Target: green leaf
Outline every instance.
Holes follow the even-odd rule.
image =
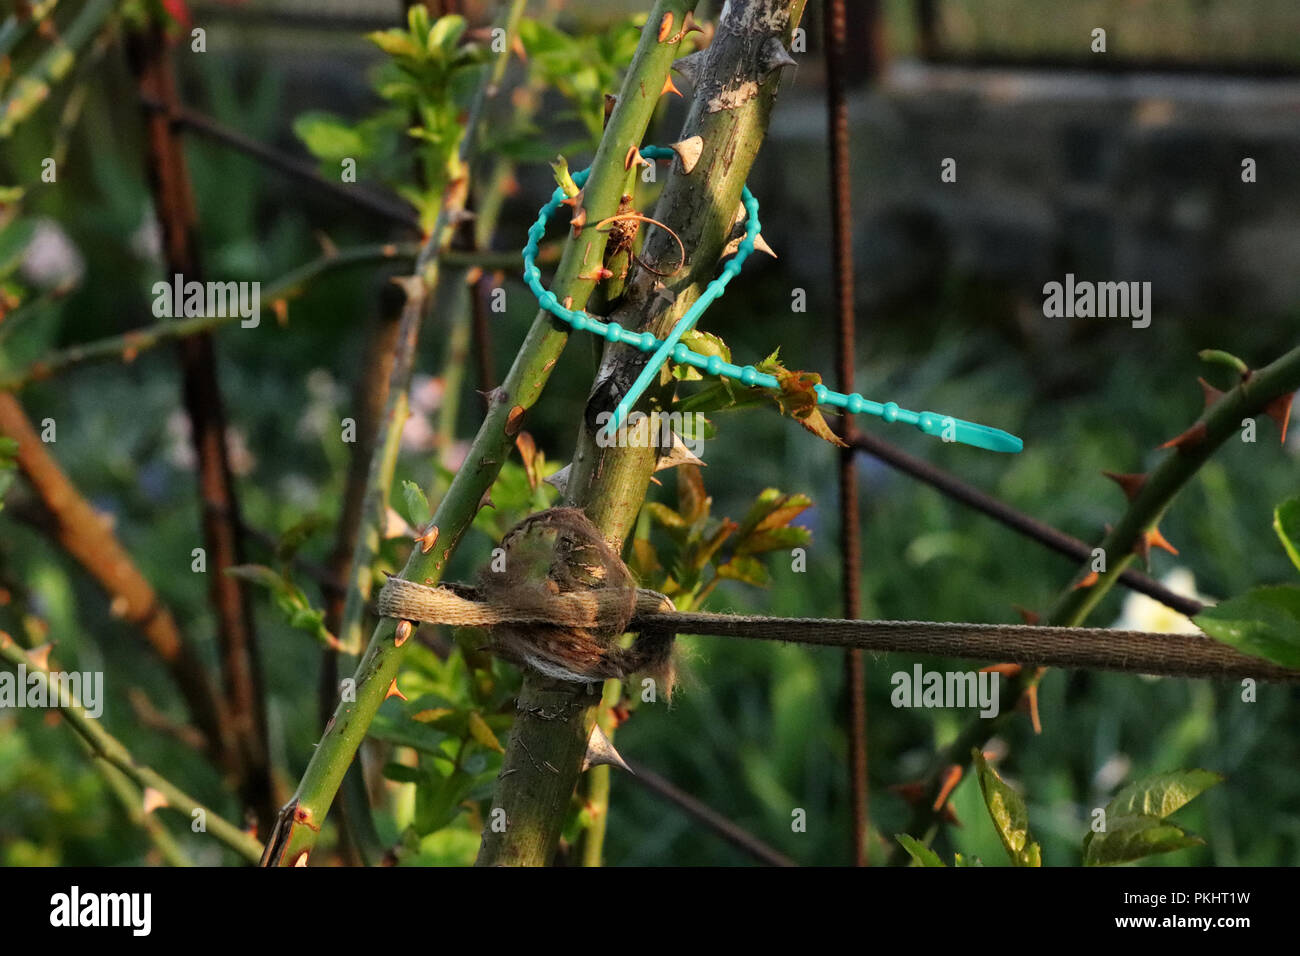
[[[418,783],[425,779],[417,768],[391,762],[382,767],[382,775],[387,779],[401,783]]]
[[[427,773],[426,779],[417,787],[415,817],[413,823],[416,830],[422,835],[441,829],[451,823],[462,809],[460,805],[474,785],[473,776],[457,768],[444,777],[422,758],[422,767]]]
[[[751,556],[736,556],[729,561],[717,567],[717,573],[720,577],[734,580],[760,587],[766,587],[770,582],[771,578],[766,568],[760,560]]]
[[[326,163],[337,163],[346,158],[357,158],[370,154],[367,143],[362,133],[334,115],[318,111],[302,113],[294,120],[293,127],[295,133],[313,155]]]
[[[764,553],[776,550],[787,550],[809,544],[812,534],[807,528],[796,526],[792,527],[781,527],[752,533],[736,546],[736,555],[747,555]]]
[[[14,458],[17,454],[19,446],[17,441],[7,436],[0,436],[0,498],[2,499],[12,484],[17,472],[17,466]],[[3,510],[3,500],[0,501],[0,510]]]
[[[289,586],[284,577],[273,569],[263,565],[248,564],[230,567],[226,570],[227,574],[233,577],[248,581],[278,593],[282,593],[287,590]]]
[[[731,351],[722,339],[714,334],[698,330],[690,330],[681,337],[681,342],[694,352],[707,357],[717,356],[724,362],[731,363]],[[702,379],[700,372],[692,366],[683,364],[672,364],[671,369],[672,376],[681,381],[693,381]]]
[[[495,752],[504,754],[504,750],[497,737],[481,715],[476,710],[468,713],[468,728],[473,739],[481,745]]]
[[[441,53],[444,58],[449,58],[454,51],[460,39],[466,28],[466,22],[463,16],[453,14],[441,17],[434,24],[428,34],[427,47],[431,53]]]
[[[426,529],[432,519],[432,514],[430,506],[424,492],[418,484],[409,480],[404,480],[402,484],[403,497],[406,508],[406,518],[412,527],[422,532]]]
[[[1159,774],[1134,782],[1122,788],[1108,804],[1105,812],[1108,820],[1118,816],[1147,816],[1162,819],[1172,814],[1208,789],[1225,780],[1221,774],[1201,769],[1188,769]]]
[[[1021,796],[1003,781],[988,763],[979,749],[974,747],[972,754],[984,800],[999,836],[1013,864],[1017,866],[1041,866],[1041,854],[1039,846],[1030,839],[1027,809]]]
[[[1205,843],[1201,838],[1188,834],[1176,825],[1153,816],[1122,816],[1107,820],[1106,832],[1090,832],[1084,840],[1084,866],[1113,865],[1137,860],[1154,854],[1170,852]]]
[[[6,276],[19,265],[27,247],[35,235],[37,222],[33,219],[19,219],[0,231],[0,277]]]
[[[644,506],[652,519],[667,528],[684,529],[688,527],[688,523],[684,517],[669,507],[659,502],[649,502]]]
[[[366,35],[369,40],[390,56],[418,59],[423,52],[413,41],[408,32],[395,28],[384,31],[375,31]]]
[[[311,536],[329,523],[323,514],[313,513],[302,519],[280,535],[275,548],[276,560],[283,564],[288,564]]]
[[[414,3],[408,9],[408,26],[411,34],[421,44],[426,44],[430,29],[429,10],[421,3]]]
[[[1207,608],[1192,619],[1209,636],[1246,654],[1261,658],[1287,668],[1300,669],[1300,588],[1293,586],[1267,586],[1253,589],[1242,595]]]
[[[934,851],[908,834],[896,834],[895,838],[909,855],[917,866],[930,868],[937,867],[942,868],[946,866]]]
[[[1300,497],[1289,499],[1278,505],[1274,513],[1274,528],[1286,551],[1296,568],[1300,571]]]

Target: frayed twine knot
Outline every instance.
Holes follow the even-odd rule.
[[[637,588],[630,569],[581,510],[557,507],[527,517],[503,537],[504,565],[497,561],[481,574],[477,587],[454,585],[431,587],[391,576],[376,599],[375,609],[380,616],[456,626],[487,628],[490,636],[486,649],[519,665],[526,665],[551,678],[584,684],[638,673],[652,678],[669,699],[675,679],[674,631],[644,626],[629,647],[621,642],[634,618],[675,611],[672,601],[658,592]]]

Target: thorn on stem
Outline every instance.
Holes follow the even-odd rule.
[[[168,807],[169,803],[165,795],[160,791],[152,787],[146,787],[143,792],[142,808],[143,812],[146,816],[150,814],[155,810],[161,807]]]
[[[1296,393],[1288,393],[1273,400],[1264,409],[1265,413],[1277,423],[1281,430],[1281,442],[1285,444],[1291,411]]]
[[[996,673],[1009,678],[1014,677],[1019,674],[1022,669],[1021,664],[1011,663],[1001,663],[988,666],[980,669],[980,673]]]
[[[1174,438],[1158,446],[1161,450],[1175,448],[1180,450],[1194,448],[1205,440],[1207,432],[1207,427],[1204,421],[1199,421],[1188,429]]]
[[[1174,555],[1179,555],[1178,551],[1163,535],[1158,527],[1153,527],[1141,535],[1135,545],[1134,549],[1145,562],[1149,563],[1149,554],[1151,547],[1158,547]]]
[[[938,813],[945,807],[951,794],[962,778],[964,770],[961,764],[952,764],[945,770],[939,792],[931,808],[933,812]]]
[[[415,538],[415,542],[419,547],[422,554],[427,554],[433,548],[437,541],[439,536],[439,528],[434,525],[430,525],[423,533]]]
[[[1147,475],[1140,473],[1117,473],[1103,470],[1102,474],[1119,485],[1125,496],[1130,502],[1134,500],[1140,492],[1147,479]]]
[[[1202,388],[1205,408],[1208,409],[1218,401],[1225,393],[1209,383],[1202,377],[1198,377],[1197,381]]]
[[[701,136],[695,135],[669,145],[677,155],[684,173],[689,175],[696,166],[702,153],[703,145],[703,140]]]
[[[1024,624],[1032,626],[1038,624],[1041,618],[1039,613],[1025,608],[1018,605],[1013,605],[1013,607],[1020,615]]]

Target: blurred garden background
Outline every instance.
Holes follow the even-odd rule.
[[[1300,316],[1300,7],[1282,0],[1090,0],[1063,5],[1016,0],[891,0],[851,7],[855,65],[850,96],[858,345],[856,388],[867,396],[999,426],[1025,439],[1024,453],[999,456],[865,418],[858,425],[1077,538],[1097,542],[1126,502],[1102,471],[1145,472],[1203,408],[1198,375],[1226,388],[1231,380],[1197,352],[1222,348],[1260,367],[1296,345]],[[1150,865],[1300,864],[1300,698],[1290,685],[1261,685],[1256,703],[1242,703],[1239,684],[1050,670],[1039,693],[1042,734],[1019,716],[999,738],[999,771],[1024,794],[1047,865],[1077,865],[1090,814],[1126,782],[1157,772],[1200,766],[1227,777],[1179,815],[1206,845],[1149,859]],[[0,142],[0,264],[9,301],[0,329],[0,376],[16,374],[52,351],[153,324],[152,284],[167,279],[146,171],[144,110],[120,41],[122,21],[88,41],[47,101]],[[850,862],[842,654],[787,645],[687,637],[673,705],[639,706],[618,731],[618,749],[802,865]],[[324,272],[253,331],[227,325],[214,338],[248,561],[273,566],[290,533],[300,562],[295,581],[314,607],[325,599],[310,570],[328,563],[352,452],[339,436],[374,328],[393,319],[404,262],[364,262]],[[172,55],[185,108],[337,180],[338,158],[363,149],[357,184],[401,208],[396,185],[421,188],[402,135],[338,142],[383,105],[373,81],[386,55],[363,35],[407,22],[397,1],[188,3]],[[17,392],[31,421],[58,423],[49,452],[112,528],[214,672],[217,654],[206,579],[190,569],[200,538],[195,463],[171,344],[119,361],[85,364]],[[819,3],[813,3],[750,181],[775,258],[755,256],[703,324],[752,363],[779,347],[789,368],[833,370],[829,186]],[[61,667],[106,672],[105,726],[147,763],[240,824],[244,809],[181,732],[187,712],[168,675],[91,579],[51,538],[41,504],[20,479],[8,488],[0,518],[0,628],[36,643],[51,641]],[[1077,566],[864,454],[859,458],[864,618],[1019,623],[1017,608],[1045,609]],[[506,162],[491,252],[515,253],[554,183],[548,161],[561,151],[576,170],[592,158],[602,96],[618,79],[565,61],[626,65],[646,3],[529,3],[541,23],[510,62],[504,85],[522,91],[496,104],[485,160]],[[203,266],[211,277],[269,283],[330,250],[419,240],[418,231],[343,200],[191,128],[185,135]],[[718,413],[702,471],[714,515],[739,518],[766,487],[810,497],[806,572],[776,552],[765,588],[724,580],[706,608],[786,616],[840,617],[836,449],[767,408]],[[1257,443],[1229,442],[1184,490],[1160,526],[1179,553],[1152,550],[1150,574],[1207,602],[1295,576],[1271,528],[1274,505],[1297,492],[1300,434],[1261,419]],[[49,865],[159,862],[159,852],[73,736],[42,712],[0,710],[0,863]],[[467,343],[468,326],[437,314],[422,335],[396,477],[437,495],[479,426],[482,390],[504,374],[537,308],[512,266],[503,266],[504,312],[484,308],[486,356]],[[867,657],[871,859],[881,863],[909,817],[899,786],[917,778],[970,712],[893,709],[890,676],[915,661],[896,654]],[[280,789],[291,792],[320,736],[321,645],[252,585],[272,764]],[[614,774],[605,849],[606,865],[748,864],[750,858],[632,779]],[[470,809],[417,807],[412,784],[391,773],[375,824],[402,864],[472,863],[482,822]],[[597,344],[574,335],[526,426],[551,469],[567,462],[599,356]],[[1041,286],[1064,277],[1152,282],[1152,323],[1043,317]],[[512,468],[444,577],[469,581],[515,518],[558,497]],[[969,774],[952,796],[961,827],[947,829],[939,845],[999,865],[1006,860]],[[1087,622],[1161,631],[1191,625],[1118,587]],[[371,769],[408,761],[402,701],[387,701],[369,746]],[[462,676],[429,633],[410,680],[433,699]],[[220,846],[176,825],[176,839],[195,863],[231,862]],[[675,140],[686,106],[666,96],[646,142]],[[20,77],[47,48],[36,34],[14,47],[3,79]],[[450,3],[475,30],[491,23],[490,4]],[[677,483],[668,471],[650,498],[676,506]],[[399,568],[409,541],[387,541],[382,566]],[[64,30],[84,4],[63,0],[51,14]],[[1090,52],[1094,27],[1107,29],[1108,53]],[[206,52],[190,50],[190,27],[206,29]],[[791,808],[807,810],[807,832],[791,831]],[[957,182],[941,182],[941,162],[956,158]],[[45,158],[56,158],[57,182],[40,179]],[[795,289],[806,290],[807,311],[791,312]],[[1257,161],[1257,181],[1241,178],[1245,157]],[[476,768],[491,777],[490,747]]]

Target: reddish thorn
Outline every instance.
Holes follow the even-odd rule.
[[[1013,663],[1001,663],[988,666],[980,669],[980,673],[996,673],[1009,678],[1014,677],[1019,674],[1022,669],[1021,665]]]
[[[1014,609],[1019,613],[1025,625],[1037,625],[1040,621],[1040,613],[1024,608],[1018,605],[1013,605]]]
[[[1281,443],[1285,443],[1288,426],[1295,393],[1289,393],[1273,400],[1264,409],[1265,413],[1281,427]]]
[[[409,699],[398,689],[396,678],[393,678],[385,695],[385,700],[391,697],[397,697],[404,701]]]
[[[1202,421],[1198,422],[1176,437],[1158,446],[1160,449],[1179,448],[1193,448],[1201,443],[1205,439],[1207,432],[1206,424]]]
[[[1036,683],[1026,689],[1024,700],[1024,705],[1027,709],[1029,714],[1033,730],[1036,735],[1041,734],[1042,728],[1039,712],[1038,701],[1038,688]]]
[[[1075,590],[1091,587],[1099,581],[1099,572],[1093,571],[1078,582],[1074,587]]]
[[[1205,408],[1207,409],[1218,401],[1225,393],[1209,383],[1202,377],[1198,377],[1198,382],[1202,388],[1204,399]]]
[[[50,654],[54,645],[50,643],[46,643],[27,651],[27,657],[43,671],[48,671],[50,667]]]
[[[682,97],[683,95],[675,85],[670,75],[665,78],[665,82],[660,94],[661,96],[670,93],[672,93]]]
[[[424,533],[414,539],[422,554],[427,554],[434,547],[439,535],[439,527],[431,525]]]
[[[1174,555],[1179,555],[1178,550],[1163,536],[1158,527],[1154,527],[1144,533],[1143,538],[1148,549],[1152,546],[1158,547]]]
[[[1117,473],[1103,470],[1102,474],[1119,485],[1128,500],[1133,501],[1141,490],[1147,479],[1147,475],[1139,473]]]
[[[587,213],[585,206],[576,208],[571,217],[570,223],[573,237],[579,237],[587,221]]]
[[[950,795],[960,781],[963,775],[963,767],[958,764],[953,764],[946,769],[939,792],[931,808],[937,814],[946,804]]]

